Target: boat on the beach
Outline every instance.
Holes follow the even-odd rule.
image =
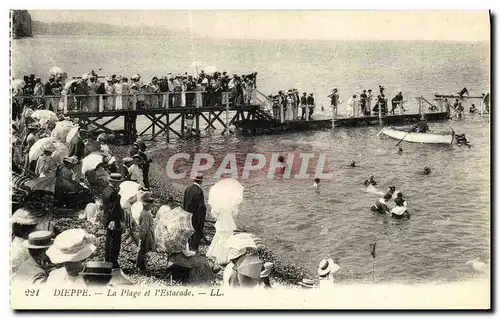
[[[434,144],[452,144],[454,137],[454,132],[428,132],[424,133],[416,132],[409,132],[408,134],[409,128],[384,127],[381,132],[382,133],[392,138],[399,140],[403,140],[409,142],[415,143]]]

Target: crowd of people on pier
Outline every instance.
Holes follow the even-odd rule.
[[[25,104],[36,109],[47,109],[55,112],[64,110],[64,103],[66,103],[66,111],[79,111],[92,112],[118,110],[131,110],[149,108],[212,106],[225,104],[223,100],[223,92],[229,92],[229,103],[236,105],[250,104],[256,87],[257,73],[239,75],[235,74],[231,75],[226,72],[213,72],[209,74],[202,71],[196,75],[185,73],[176,75],[169,73],[165,76],[154,76],[150,81],[146,81],[138,74],[128,77],[120,75],[100,76],[93,71],[84,74],[80,77],[68,80],[62,70],[57,69],[51,73],[47,82],[43,83],[40,77],[35,77],[35,75],[25,76],[23,80],[14,80],[13,91],[13,110],[16,116]]]

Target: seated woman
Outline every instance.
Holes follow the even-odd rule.
[[[401,219],[406,218],[410,219],[410,214],[407,208],[407,201],[403,199],[403,195],[399,192],[397,195],[397,198],[393,201],[395,202],[397,206],[392,209],[391,212],[391,217]]]
[[[392,198],[392,195],[388,193],[389,194],[385,194],[383,198],[378,199],[371,207],[371,211],[380,214],[389,214],[390,212],[389,208],[386,202]]]

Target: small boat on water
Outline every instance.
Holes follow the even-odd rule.
[[[384,127],[381,132],[382,133],[392,138],[399,140],[403,140],[408,142],[430,144],[452,144],[454,139],[454,132],[425,132],[427,133],[412,132],[408,133],[409,128]]]

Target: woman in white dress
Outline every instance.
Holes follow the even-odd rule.
[[[88,108],[89,112],[94,112],[98,111],[98,107],[99,103],[98,97],[96,96],[99,85],[96,81],[96,78],[93,76],[90,77],[89,89]]]
[[[115,94],[117,95],[115,99],[115,110],[121,110],[125,108],[123,108],[123,104],[122,93],[123,93],[122,88],[123,88],[122,83],[120,78],[120,81],[116,82],[113,86]]]
[[[107,77],[106,80],[105,88],[106,94],[108,96],[105,96],[104,107],[105,110],[113,110],[114,104],[114,96],[113,96],[115,93],[114,87],[112,83],[111,78]]]
[[[122,100],[122,108],[125,110],[129,110],[130,108],[130,100],[128,94],[130,94],[130,88],[128,82],[128,78],[124,77],[123,76],[121,80]]]
[[[233,216],[237,216],[237,207],[234,212],[229,211],[217,213],[213,208],[210,214],[217,220],[215,226],[216,232],[214,236],[207,252],[207,257],[214,258],[216,263],[223,265],[229,263],[228,256],[227,245],[227,241],[233,234],[234,230],[236,230],[236,225],[234,221]]]

